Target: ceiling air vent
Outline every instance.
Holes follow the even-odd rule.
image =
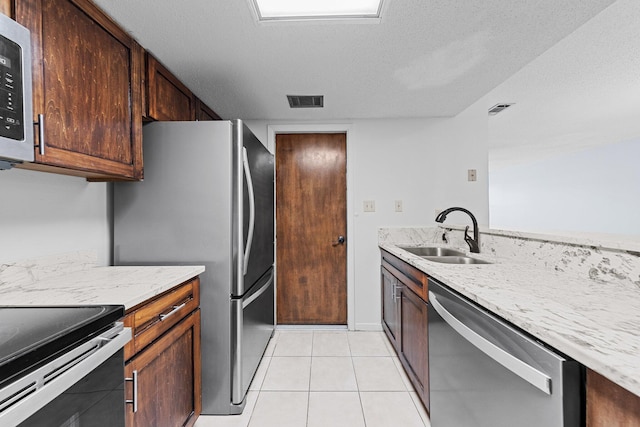
[[[323,108],[323,95],[312,95],[314,96],[307,95],[303,96],[297,95],[287,95],[288,103],[289,101],[290,108]]]
[[[500,103],[495,105],[488,110],[488,114],[493,116],[506,109],[515,104],[513,103]]]

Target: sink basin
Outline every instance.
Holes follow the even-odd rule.
[[[462,257],[466,254],[461,251],[449,248],[437,247],[400,247],[400,248],[415,255],[423,257],[436,257],[451,256]]]
[[[423,256],[424,259],[435,262],[453,264],[491,264],[491,262],[485,261],[480,259],[463,256]]]

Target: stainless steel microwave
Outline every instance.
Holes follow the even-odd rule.
[[[30,162],[34,160],[34,143],[32,101],[31,50],[30,31],[0,12],[0,169],[6,169],[12,167],[15,163]]]

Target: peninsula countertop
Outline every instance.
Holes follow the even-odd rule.
[[[0,305],[52,305],[113,304],[124,305],[126,310],[132,308],[148,299],[160,294],[204,272],[205,267],[197,264],[187,266],[133,266],[93,267],[40,279],[7,281],[0,283]]]
[[[412,254],[391,243],[381,243],[380,248],[398,257],[503,318],[565,354],[635,394],[640,396],[640,287],[622,283],[609,283],[605,286],[595,281],[586,280],[567,273],[547,269],[510,259],[496,259],[474,254],[469,255],[490,260],[492,264],[455,265],[429,261]]]

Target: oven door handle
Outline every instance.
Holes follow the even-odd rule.
[[[0,426],[18,425],[52,401],[108,359],[124,346],[131,338],[131,328],[123,328],[122,323],[117,323],[115,327],[66,353],[34,371],[28,374],[1,390],[0,401]],[[8,399],[2,400],[5,393]]]
[[[497,346],[486,339],[471,329],[458,319],[443,306],[438,300],[436,295],[432,291],[428,291],[429,302],[442,319],[460,335],[492,359],[521,378],[542,391],[548,395],[551,395],[551,378],[547,375]]]

